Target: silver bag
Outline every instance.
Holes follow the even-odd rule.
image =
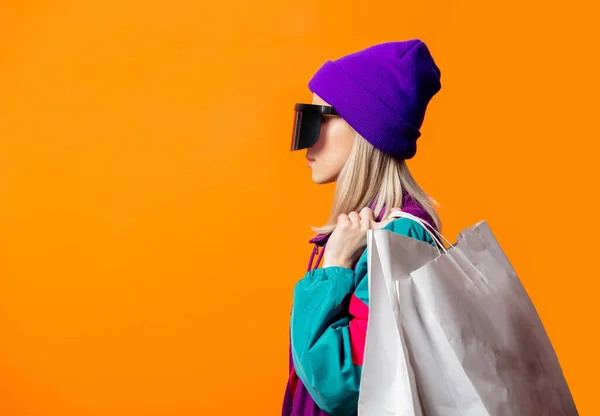
[[[482,221],[461,233],[458,241],[447,248],[442,244],[443,237],[428,224],[407,213],[394,211],[393,216],[409,218],[423,226],[436,242],[435,246],[385,230],[369,230],[367,238],[370,308],[358,409],[358,416],[572,416],[578,413],[554,350],[535,308],[511,265],[486,222]]]

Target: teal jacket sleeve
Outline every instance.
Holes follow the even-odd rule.
[[[329,267],[316,269],[308,272],[295,286],[291,319],[291,340],[293,364],[296,372],[320,409],[331,415],[354,415],[357,411],[359,390],[369,305],[368,293],[367,262],[368,257],[365,249],[354,270],[341,267]],[[413,221],[405,218],[399,218],[389,223],[383,228],[405,236],[418,239],[433,244],[433,240],[423,228]]]

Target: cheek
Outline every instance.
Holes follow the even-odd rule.
[[[353,137],[350,130],[342,128],[345,126],[330,126],[327,130],[327,134],[323,136],[320,145],[320,150],[317,163],[313,172],[318,178],[317,182],[322,183],[327,183],[336,179],[347,160],[352,148],[353,142]]]
[[[352,130],[344,123],[340,123],[332,128],[327,143],[328,151],[337,161],[343,165],[347,159],[351,152],[353,144],[353,139]]]
[[[322,125],[319,138],[316,144],[310,149],[310,154],[317,159],[319,170],[331,171],[330,174],[338,174],[341,169],[345,163],[352,149],[354,138],[352,130],[343,120],[333,120],[328,123]]]

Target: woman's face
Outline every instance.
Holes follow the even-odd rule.
[[[312,177],[313,181],[319,184],[324,184],[336,181],[339,174],[349,156],[353,146],[354,140],[354,135],[353,130],[348,123],[339,116],[329,115],[323,115],[323,121],[321,126],[320,135],[316,144],[307,149],[306,157],[309,161],[309,166],[312,170]],[[330,105],[314,93],[313,94],[313,104],[324,105]]]

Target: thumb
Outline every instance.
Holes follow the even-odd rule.
[[[393,207],[390,212],[383,220],[379,222],[373,221],[372,224],[372,228],[375,229],[380,229],[384,227],[398,217],[393,216],[394,212],[401,212],[401,208],[399,208]]]

